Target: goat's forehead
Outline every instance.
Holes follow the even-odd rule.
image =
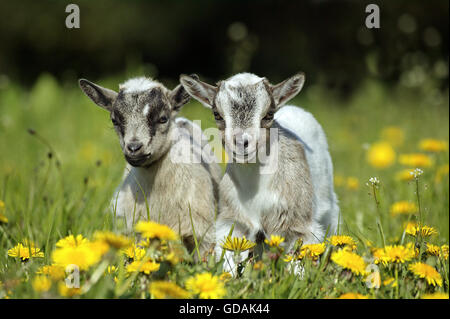
[[[258,83],[263,81],[265,79],[251,73],[239,73],[235,75],[222,82],[226,85],[232,86],[245,85],[254,85]]]
[[[123,115],[140,114],[146,116],[152,113],[158,113],[162,112],[166,110],[170,110],[170,104],[168,99],[165,93],[165,88],[157,86],[144,91],[134,92],[130,92],[124,89],[121,89],[115,102],[115,108],[125,114]]]
[[[227,81],[221,85],[217,96],[217,101],[224,111],[228,111],[233,113],[246,112],[258,113],[259,111],[263,111],[270,101],[270,97],[264,84],[261,79],[261,81],[249,84],[247,83],[239,83]]]

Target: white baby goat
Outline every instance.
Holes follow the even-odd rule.
[[[167,225],[180,234],[187,248],[191,250],[195,247],[189,209],[191,213],[197,237],[200,242],[200,250],[202,254],[214,246],[214,224],[218,186],[221,176],[221,171],[199,127],[185,118],[174,118],[182,106],[191,98],[180,84],[172,92],[156,81],[143,77],[131,79],[121,85],[118,93],[83,79],[78,82],[84,93],[98,105],[110,112],[111,119],[118,135],[127,164],[122,183],[118,188],[111,202],[112,207],[118,215],[126,218],[127,227],[130,232],[134,223],[141,219],[147,219],[147,208],[151,219]]]
[[[335,233],[338,221],[339,208],[333,186],[333,168],[324,131],[320,125],[310,113],[298,107],[283,105],[300,92],[304,82],[304,75],[300,73],[276,85],[270,84],[266,79],[247,73],[242,73],[220,82],[214,86],[185,75],[181,76],[180,82],[191,95],[213,111],[217,126],[221,130],[223,142],[234,162],[229,163],[219,188],[219,213],[216,223],[216,255],[220,256],[222,251],[220,243],[229,233],[231,226],[235,225],[233,236],[245,236],[249,239],[260,243],[270,235],[280,235],[284,237],[286,250],[290,250],[297,239],[302,239],[304,243],[313,243],[323,241],[326,230],[330,234]],[[227,252],[224,268],[229,271],[235,272],[237,260],[233,260],[231,252]],[[271,138],[278,132],[278,139]],[[263,161],[261,154],[267,154]]]

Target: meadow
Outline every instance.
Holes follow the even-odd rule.
[[[321,244],[308,246],[298,242],[295,253],[285,252],[280,244],[284,239],[274,237],[265,244],[260,260],[246,260],[240,267],[241,275],[233,279],[211,255],[197,263],[180,245],[174,232],[158,224],[142,223],[135,229],[146,240],[136,243],[133,239],[121,235],[122,225],[108,209],[110,199],[122,176],[125,162],[107,112],[94,105],[74,83],[61,84],[50,75],[44,74],[28,90],[15,83],[5,83],[0,89],[0,298],[413,298],[448,298],[449,284],[448,246],[449,242],[449,121],[448,92],[428,94],[425,90],[387,86],[375,81],[367,81],[347,100],[320,86],[307,84],[292,104],[301,106],[313,113],[326,132],[334,165],[335,189],[340,202],[341,220],[338,237],[330,237]],[[192,100],[179,114],[192,120],[201,119],[203,128],[215,126],[211,112]],[[80,269],[80,288],[68,288],[64,281],[74,273],[65,274],[65,266],[76,263]],[[302,279],[290,272],[288,266],[290,260],[299,260],[305,269]],[[227,244],[227,248],[240,251],[253,245],[237,238]],[[111,78],[98,82],[114,89],[122,79]]]

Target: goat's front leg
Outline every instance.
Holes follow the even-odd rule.
[[[296,260],[294,259],[287,263],[286,268],[290,271],[296,275],[301,279],[303,278],[304,272],[304,268],[301,260]],[[294,247],[295,249],[295,243],[296,243],[298,239],[291,239],[285,241],[283,247],[287,255],[295,256],[295,252]]]

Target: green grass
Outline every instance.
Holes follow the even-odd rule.
[[[51,264],[51,254],[58,240],[70,234],[82,234],[90,239],[96,230],[110,230],[120,233],[121,225],[108,210],[109,200],[120,181],[125,162],[107,112],[96,106],[86,98],[75,84],[62,86],[49,75],[43,75],[29,91],[13,83],[0,91],[0,198],[5,204],[4,214],[10,221],[0,226],[0,297],[23,298],[58,297],[56,289],[44,294],[36,293],[30,284],[38,267]],[[358,254],[368,258],[372,255],[366,242],[371,241],[375,247],[383,247],[383,235],[387,245],[401,242],[406,216],[390,216],[389,209],[393,203],[400,200],[417,201],[415,182],[396,181],[395,174],[403,168],[398,162],[383,170],[372,167],[367,163],[365,146],[379,140],[381,131],[386,126],[398,126],[405,134],[405,143],[395,148],[396,154],[417,152],[419,139],[434,138],[448,141],[449,124],[448,91],[442,104],[433,104],[426,94],[403,88],[388,88],[376,82],[366,82],[348,101],[343,101],[327,90],[314,86],[308,87],[292,102],[312,112],[322,125],[327,135],[336,175],[357,177],[360,186],[354,191],[343,186],[336,187],[342,214],[340,233],[352,236],[358,243]],[[448,261],[423,254],[423,261],[437,268],[445,281],[442,287],[432,287],[412,275],[405,264],[398,268],[399,284],[398,289],[382,285],[380,289],[368,289],[362,278],[341,269],[328,258],[332,252],[329,245],[318,265],[305,259],[305,274],[302,280],[288,272],[281,257],[277,262],[270,259],[267,253],[263,254],[264,269],[254,270],[251,262],[244,263],[242,276],[225,282],[228,298],[333,298],[347,292],[356,292],[375,298],[419,298],[425,293],[436,291],[448,293]],[[115,284],[110,275],[100,277],[85,294],[77,297],[96,298],[134,298],[149,297],[147,287],[155,277],[176,282],[183,287],[187,278],[196,273],[207,271],[219,276],[222,271],[220,265],[211,258],[195,264],[181,263],[151,276],[140,275],[127,281],[123,273],[122,260],[114,254],[108,254],[103,261],[82,276],[81,285],[97,271],[103,271],[104,266],[115,263],[120,269],[119,284]],[[437,168],[449,163],[449,152],[433,154],[434,166],[425,168],[419,182],[420,200],[425,223],[437,229],[439,233],[426,241],[438,245],[449,244],[449,189],[448,174],[439,182],[435,181]],[[7,250],[26,239],[34,241],[45,253],[45,258],[35,258],[25,263],[8,256]],[[201,119],[203,128],[214,126],[213,114],[198,103],[192,101],[181,110],[181,115],[193,120]],[[365,184],[374,175],[382,181],[378,189],[379,211],[376,205],[370,188]],[[380,266],[381,281],[396,274],[395,266]],[[111,80],[102,83],[117,86]],[[36,134],[29,134],[28,129],[34,130]],[[406,242],[414,240],[406,235]]]

